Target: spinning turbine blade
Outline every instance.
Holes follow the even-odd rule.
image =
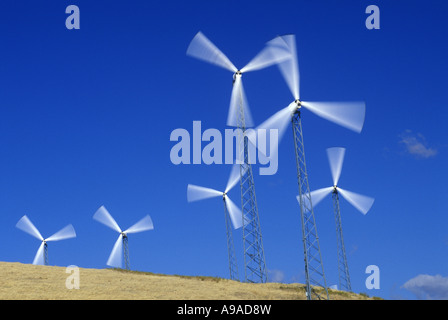
[[[337,147],[333,147],[335,148],[328,148],[327,150],[327,154],[333,179],[333,185],[336,186],[338,185],[338,181],[340,177],[341,172],[344,159],[345,149],[346,148]]]
[[[46,241],[57,241],[72,238],[76,237],[76,234],[74,229],[72,225],[68,225],[59,231],[48,238],[47,237]]]
[[[44,240],[42,236],[38,230],[32,223],[26,215],[25,215],[17,222],[16,227],[29,234],[41,241]]]
[[[241,70],[242,73],[258,70],[271,66],[271,65],[279,63],[288,59],[291,57],[291,53],[283,48],[273,47],[267,46],[244,67]]]
[[[255,132],[261,129],[265,129],[268,135],[271,129],[278,129],[278,139],[275,140],[276,145],[270,148],[278,153],[278,145],[282,139],[287,127],[291,121],[291,118],[293,113],[297,107],[296,103],[291,103],[291,104],[277,112],[258,126],[256,127],[255,131],[248,133],[249,139],[254,139]],[[258,150],[262,151],[261,149]]]
[[[271,46],[283,48],[289,50],[290,54],[290,58],[280,62],[278,66],[293,96],[295,100],[300,99],[299,88],[299,80],[300,80],[297,54],[295,36],[293,35],[284,35],[286,36],[281,36],[274,39],[267,43]]]
[[[240,174],[241,166],[238,164],[233,164],[232,167],[231,173],[229,177],[227,185],[225,191],[225,193],[229,192],[239,181],[241,172]],[[245,167],[245,171],[247,171],[247,167]]]
[[[41,245],[40,245],[33,261],[33,265],[44,265],[44,242],[42,241]]]
[[[101,206],[96,212],[92,218],[100,222],[116,231],[120,233],[122,232],[115,220],[113,218],[104,206]]]
[[[332,187],[327,187],[310,192],[311,203],[313,207],[323,200],[326,196],[332,192],[334,188]],[[310,207],[309,198],[304,195],[302,195],[302,199],[307,202],[305,204],[306,207]],[[300,205],[300,196],[299,194],[296,198]]]
[[[227,196],[225,196],[224,199],[233,225],[234,229],[239,229],[242,225],[242,213],[241,211],[231,199]]]
[[[121,268],[122,266],[123,245],[123,237],[121,233],[115,243],[108,260],[107,265],[118,268]]]
[[[241,102],[244,111],[244,115],[245,123],[246,127],[253,127],[253,122],[248,103],[245,94],[241,77],[241,75],[235,75],[235,80],[232,88],[231,99],[227,121],[227,125],[237,127],[238,125],[238,117],[240,110],[240,106]]]
[[[135,224],[125,231],[124,231],[126,234],[131,233],[136,233],[154,229],[153,223],[152,220],[149,215],[147,215]]]
[[[358,133],[362,131],[363,126],[365,117],[365,102],[301,102],[302,106],[308,109],[324,119],[328,120],[354,131]]]
[[[202,187],[195,185],[188,184],[187,189],[187,201],[190,202],[206,199],[214,197],[222,196],[224,192],[222,192],[209,188]]]
[[[216,65],[226,69],[235,73],[238,71],[232,62],[201,32],[198,32],[191,42],[187,50],[187,55],[197,58]]]
[[[373,204],[374,200],[373,198],[358,194],[338,188],[337,187],[338,192],[350,203],[363,214],[365,215],[370,209]]]
[[[335,189],[332,187],[326,187],[328,188],[324,188],[316,190],[315,190],[310,193],[312,204],[314,206],[316,205],[321,201]]]

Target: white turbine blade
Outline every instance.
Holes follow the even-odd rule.
[[[234,229],[239,229],[242,225],[242,213],[241,211],[231,199],[227,196],[224,197],[227,209],[227,210],[231,219]]]
[[[214,189],[199,186],[195,185],[188,184],[187,189],[187,201],[190,202],[206,199],[214,197],[223,196],[223,192],[218,191]]]
[[[116,222],[104,206],[101,206],[96,212],[92,218],[100,222],[116,231],[120,233],[122,232],[120,228]]]
[[[151,217],[148,215],[147,215],[139,221],[124,232],[125,233],[127,234],[132,233],[136,233],[154,229],[153,223]]]
[[[291,57],[291,53],[283,48],[267,46],[258,54],[244,67],[241,70],[242,73],[258,70],[262,69],[289,59]]]
[[[25,215],[17,222],[16,227],[27,233],[40,240],[44,240],[42,236],[38,230],[32,223],[26,215]]]
[[[110,266],[118,268],[122,268],[123,242],[122,238],[122,234],[120,234],[116,242],[115,243],[110,255],[106,264]]]
[[[225,193],[229,192],[238,182],[240,179],[241,174],[240,169],[241,171],[241,166],[238,164],[233,164],[232,167],[231,173],[229,177],[225,191]],[[248,168],[244,169],[247,170],[247,169]]]
[[[267,134],[269,134],[271,129],[272,130],[278,129],[278,139],[272,141],[277,144],[270,148],[278,153],[278,146],[288,126],[292,119],[292,115],[297,106],[294,102],[277,112],[255,128],[253,131],[249,131],[247,134],[249,141],[257,141],[255,136],[260,129],[265,129]],[[266,156],[265,152],[263,150],[259,149],[260,152]],[[271,157],[274,155],[270,155]]]
[[[68,225],[59,231],[48,238],[47,237],[46,241],[57,241],[72,238],[76,237],[76,234],[74,228],[70,223],[69,225]]]
[[[44,263],[44,242],[42,242],[38,249],[38,250],[33,261],[33,265],[43,265]]]
[[[297,106],[294,102],[277,112],[255,128],[258,129],[265,129],[268,131],[272,129],[278,129],[278,140],[280,141],[284,134],[286,129],[291,121],[293,113],[297,107]]]
[[[233,72],[237,72],[238,70],[230,60],[201,32],[198,32],[191,42],[187,50],[187,55],[188,55],[221,67]]]
[[[290,58],[283,61],[278,64],[278,66],[293,96],[295,100],[300,99],[300,95],[299,90],[300,86],[299,81],[300,80],[297,54],[295,36],[293,35],[283,35],[285,36],[280,36],[268,42],[268,45],[285,49],[289,50],[290,54]]]
[[[333,185],[336,186],[338,185],[338,181],[340,177],[341,172],[344,159],[345,149],[345,148],[338,147],[334,147],[332,148],[328,148],[327,150],[327,154],[330,166],[332,176],[333,180]]]
[[[326,187],[328,188],[324,188],[312,191],[310,194],[313,207],[317,205],[320,202],[335,189],[332,187]]]
[[[311,203],[313,207],[323,200],[326,196],[332,192],[334,188],[332,187],[327,187],[310,192]],[[308,202],[304,204],[307,209],[310,205],[308,198],[309,197],[303,196],[302,195],[302,199]],[[299,194],[296,198],[300,205],[300,196]]]
[[[358,133],[362,131],[363,126],[365,117],[365,102],[301,102],[301,105],[306,108],[313,112],[319,116],[325,119],[333,122]]]
[[[247,101],[243,86],[242,80],[240,75],[236,75],[235,78],[232,89],[230,106],[227,121],[228,126],[238,127],[238,116],[240,111],[241,105],[244,112],[244,118],[246,127],[253,127],[253,122],[248,102]]]
[[[340,194],[350,203],[363,214],[365,215],[370,209],[373,204],[374,200],[373,198],[345,190],[342,189],[338,187],[337,189],[339,194]]]

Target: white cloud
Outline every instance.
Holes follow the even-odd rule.
[[[400,135],[400,143],[404,145],[408,153],[417,157],[424,158],[429,158],[437,155],[438,151],[435,149],[427,146],[427,143],[423,135],[419,133],[415,134],[410,130],[405,130],[405,132]]]
[[[444,277],[440,275],[431,276],[433,275],[421,274],[407,281],[402,287],[408,290],[416,295],[417,299],[436,300],[448,300],[448,277]]]
[[[271,282],[282,283],[285,277],[285,276],[284,272],[280,270],[268,270],[268,281]]]

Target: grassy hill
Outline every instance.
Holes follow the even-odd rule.
[[[79,299],[86,300],[112,300],[116,299],[149,300],[254,300],[305,300],[304,284],[283,284],[279,283],[251,284],[211,277],[198,277],[167,275],[112,269],[92,269],[80,268],[80,288],[68,290],[66,286],[66,279],[70,276],[65,267],[39,266],[18,263],[0,262],[0,300],[40,300],[44,299],[73,300]],[[361,295],[334,290],[330,290],[330,300],[361,300],[370,299],[365,295]]]

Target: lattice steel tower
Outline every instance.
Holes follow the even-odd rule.
[[[229,276],[231,280],[234,280],[239,281],[239,277],[238,268],[235,252],[232,227],[231,220],[229,213],[229,212],[226,201],[226,194],[223,195],[224,208],[226,228],[226,236],[228,252],[229,268]]]
[[[240,129],[238,138],[239,144],[239,159],[242,163],[240,165],[241,204],[243,219],[243,239],[244,255],[245,277],[245,282],[259,282],[263,283],[267,282],[267,272],[260,224],[254,183],[251,162],[249,158],[249,150],[248,139],[245,135],[246,130],[244,106],[244,99],[242,89],[239,96],[238,129]],[[235,75],[235,80],[234,85],[241,80],[241,73],[237,72]]]
[[[300,109],[300,101],[296,101],[298,107],[293,114],[292,119],[292,124],[294,140],[297,169],[297,175],[299,190],[299,199],[301,217],[302,233],[304,252],[306,287],[307,300],[311,300],[315,298],[322,299],[329,299],[324,270],[321,254],[316,224],[311,198],[306,165],[304,147],[301,118]],[[324,297],[316,293],[312,286],[321,286],[324,290]]]
[[[128,236],[123,231],[122,235],[123,249],[124,261],[124,265],[126,270],[130,270],[129,252],[128,241]]]
[[[341,216],[340,212],[339,203],[339,197],[337,188],[335,187],[332,193],[333,202],[335,217],[336,226],[337,242],[338,271],[339,283],[339,290],[352,291],[347,260],[344,242],[342,228]]]
[[[48,246],[46,242],[47,241],[43,241],[44,245],[44,265],[49,265],[48,256]]]

